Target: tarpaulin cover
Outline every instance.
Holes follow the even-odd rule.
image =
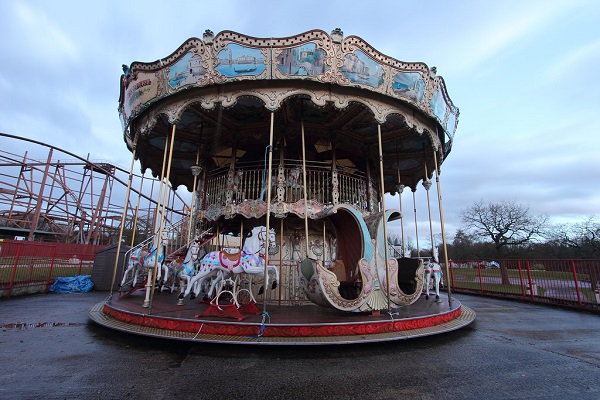
[[[50,290],[51,292],[62,293],[76,293],[89,292],[93,289],[94,285],[91,280],[91,275],[79,275],[81,276],[69,277],[58,277],[55,282],[51,285]]]

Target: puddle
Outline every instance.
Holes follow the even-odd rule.
[[[87,325],[84,323],[80,323],[50,322],[45,322],[41,323],[11,323],[5,324],[0,326],[1,329],[6,330],[22,330],[34,328],[55,327],[73,327]]]

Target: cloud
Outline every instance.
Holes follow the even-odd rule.
[[[600,38],[598,40],[588,43],[567,52],[566,54],[562,53],[556,54],[556,61],[547,68],[541,75],[544,83],[549,84],[559,82],[563,82],[580,71],[585,76],[595,74],[593,66],[600,66]]]
[[[16,23],[20,25],[22,30],[21,33],[31,52],[36,54],[36,58],[43,58],[57,62],[68,62],[81,58],[76,46],[67,33],[61,27],[45,14],[41,8],[35,8],[31,7],[25,2],[14,2],[14,14],[16,19]]]
[[[469,21],[469,25],[463,25],[460,34],[454,36],[452,41],[458,45],[447,47],[452,50],[446,57],[443,63],[443,73],[449,75],[470,73],[491,59],[506,51],[512,46],[519,46],[536,35],[542,34],[543,30],[559,19],[564,17],[569,11],[580,7],[582,2],[574,1],[570,2],[558,1],[545,1],[541,2],[502,2],[469,4],[480,9],[475,14],[476,18],[471,19],[466,11],[462,10]]]

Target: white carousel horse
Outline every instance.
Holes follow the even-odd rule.
[[[264,253],[267,230],[263,225],[252,229],[248,237],[245,241],[241,252],[231,254],[223,251],[215,251],[208,254],[202,259],[197,273],[190,280],[185,291],[179,294],[179,299],[183,299],[189,294],[194,284],[198,283],[197,292],[204,281],[211,278],[218,278],[212,281],[209,293],[211,293],[219,279],[219,273],[222,273],[220,280],[231,274],[237,274],[244,273],[261,276],[264,276]],[[267,266],[267,273],[272,272],[276,275],[271,289],[276,287],[279,280],[279,276],[277,268],[273,266]],[[270,229],[269,233],[269,244],[271,248],[276,246],[274,229]],[[268,273],[265,279],[265,288],[268,284]]]
[[[197,240],[193,240],[190,244],[183,260],[179,259],[173,260],[170,264],[172,276],[171,294],[174,290],[175,282],[179,279],[182,290],[185,285],[189,285],[190,280],[196,271],[196,265],[200,258],[206,253]],[[168,278],[168,270],[164,282],[166,282]],[[160,288],[162,292],[164,286]]]
[[[145,268],[149,270],[154,268],[156,263],[160,270],[164,261],[168,239],[168,234],[163,233],[159,244],[158,242],[158,235],[155,239],[150,249],[139,248],[134,250],[130,255],[127,266],[122,279],[120,286],[124,286],[127,281],[127,277],[129,272],[133,271],[132,287],[135,287],[141,271]]]
[[[180,270],[182,266],[184,258],[178,257],[169,263],[163,263],[162,270],[164,272],[164,276],[160,282],[160,291],[161,293],[168,288],[172,294],[175,289]],[[161,279],[161,277],[157,277],[157,281]],[[168,286],[170,277],[170,286]]]
[[[434,281],[435,293],[435,298],[436,302],[440,301],[439,290],[441,280],[442,276],[442,271],[441,266],[436,259],[432,259],[434,260],[429,262],[425,265],[425,278],[426,296],[426,300],[429,300],[430,280],[433,276]]]

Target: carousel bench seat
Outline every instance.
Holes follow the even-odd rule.
[[[404,293],[409,294],[415,293],[417,284],[415,279],[415,275],[417,270],[421,264],[420,260],[416,258],[398,258],[398,283],[399,287]]]
[[[353,274],[349,274],[345,265],[343,261],[338,259],[334,262],[334,266],[331,270],[336,276],[340,284],[338,288],[341,297],[345,299],[350,300],[356,299],[359,295],[361,290],[361,282],[353,279]]]

